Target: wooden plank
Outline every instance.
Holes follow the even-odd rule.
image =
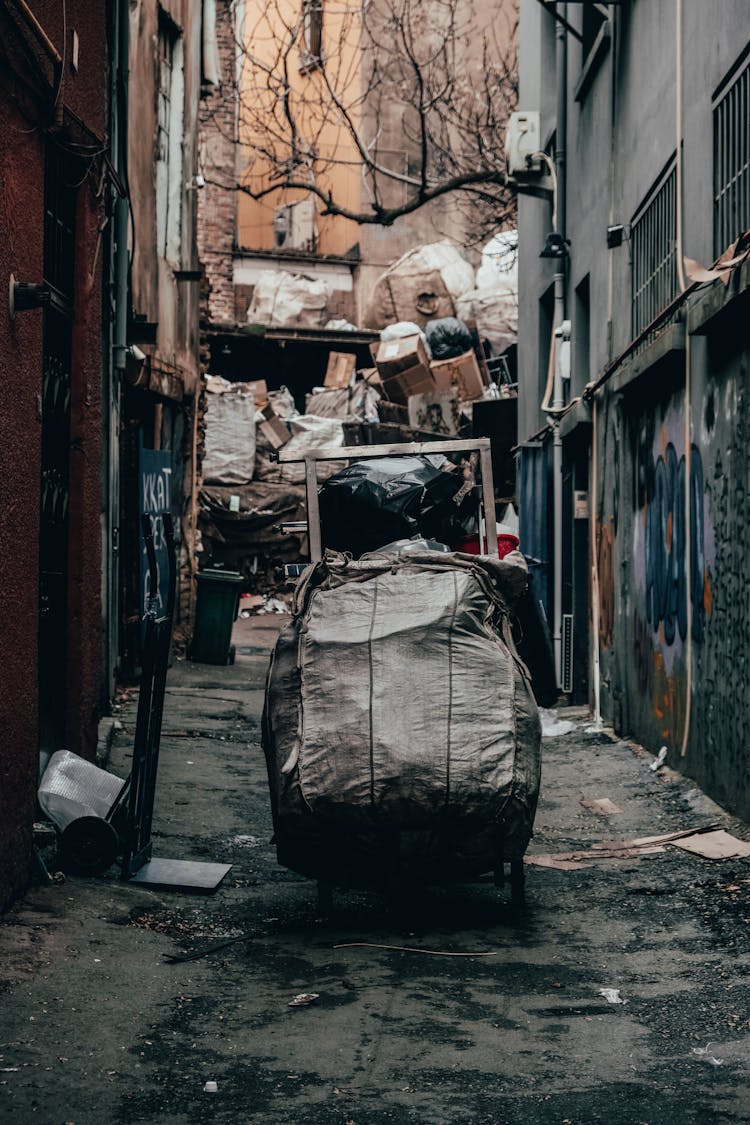
[[[489,439],[477,439],[486,443],[480,447],[480,464],[482,483],[482,491],[486,536],[486,553],[494,558],[499,556],[492,466],[490,443]]]
[[[322,546],[317,483],[316,459],[309,456],[304,460],[305,468],[306,498],[307,506],[308,531],[311,562],[315,563],[322,558]],[[361,447],[353,447],[358,450],[361,457]]]
[[[490,441],[487,437],[457,440],[395,443],[363,447],[357,446],[323,447],[305,454],[291,455],[283,449],[278,452],[277,461],[282,462],[293,463],[363,459],[363,455],[369,458],[417,455],[432,455],[442,453],[485,452],[490,455]],[[492,487],[491,457],[489,463],[489,480]]]

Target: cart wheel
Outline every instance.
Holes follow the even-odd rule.
[[[333,889],[332,884],[322,880],[318,880],[317,887],[318,910],[319,916],[324,918],[329,916],[332,912],[333,908]]]
[[[227,665],[234,665],[235,661],[236,653],[236,645],[231,645],[229,649],[226,661]]]
[[[62,832],[60,843],[60,859],[64,870],[69,873],[86,876],[101,874],[109,868],[116,858],[119,850],[119,841],[116,831],[110,823],[96,816],[84,816],[71,821]]]
[[[510,867],[511,901],[514,906],[523,906],[525,899],[525,873],[523,860],[511,860]]]

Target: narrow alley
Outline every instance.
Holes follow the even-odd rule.
[[[102,877],[38,886],[4,916],[0,928],[0,984],[3,1012],[0,1048],[0,1122],[48,1125],[159,1122],[165,1125],[251,1122],[362,1125],[390,1122],[568,1125],[680,1125],[748,1121],[750,921],[750,868],[746,859],[711,861],[670,846],[597,860],[596,846],[714,825],[748,838],[750,826],[731,819],[687,781],[634,745],[591,730],[589,720],[558,715],[572,730],[544,740],[542,795],[526,869],[526,906],[517,912],[490,881],[440,888],[418,887],[409,901],[387,901],[375,893],[336,892],[331,917],[320,919],[315,884],[281,869],[275,859],[260,721],[269,652],[282,616],[240,618],[235,626],[236,662],[227,668],[177,661],[169,672],[154,823],[154,852],[161,856],[232,863],[225,881],[211,897],[146,889],[120,882],[116,867]],[[136,714],[135,692],[123,701],[108,769],[126,777]],[[534,858],[588,852],[562,869],[536,864]],[[295,996],[313,993],[313,1003],[289,1006]]]

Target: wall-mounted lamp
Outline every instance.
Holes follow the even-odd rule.
[[[186,187],[186,191],[200,190],[205,187],[205,177],[199,172],[194,175],[192,179],[187,182]]]
[[[145,353],[135,344],[130,344],[125,350],[125,376],[129,384],[135,387],[141,386],[148,379],[148,370],[145,365],[147,357]]]
[[[51,299],[51,289],[46,283],[25,283],[17,281],[12,273],[9,279],[9,311],[12,320],[18,312],[49,306]]]
[[[273,221],[273,227],[276,245],[279,247],[283,245],[289,233],[290,227],[290,221],[289,210],[287,206],[281,206],[276,209]]]
[[[569,240],[564,238],[560,233],[553,231],[546,235],[545,245],[539,255],[540,258],[549,259],[559,259],[565,257],[568,252]]]
[[[614,224],[608,226],[606,232],[606,242],[609,249],[617,248],[621,246],[624,240],[628,239],[630,235],[630,227],[625,224]]]

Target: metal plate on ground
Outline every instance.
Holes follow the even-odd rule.
[[[227,864],[177,860],[154,857],[146,863],[126,881],[130,883],[167,889],[178,889],[189,892],[209,894],[216,890],[233,865]]]

